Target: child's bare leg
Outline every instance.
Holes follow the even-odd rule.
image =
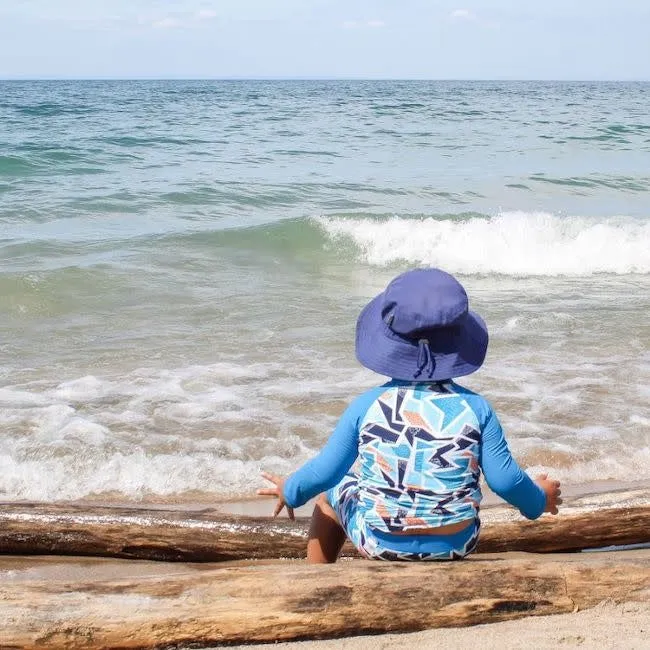
[[[307,547],[307,563],[334,563],[337,559],[346,537],[344,530],[340,525],[335,512],[327,501],[325,495],[321,494],[317,499],[311,521]]]

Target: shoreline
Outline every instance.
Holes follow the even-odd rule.
[[[587,511],[603,507],[617,507],[627,505],[641,505],[650,504],[650,487],[643,481],[628,482],[612,481],[602,481],[604,482],[576,485],[562,486],[562,495],[564,502],[561,508],[561,512],[568,510],[572,512]],[[270,515],[272,508],[270,499],[263,497],[252,497],[246,499],[236,498],[225,500],[214,504],[216,508],[228,514],[257,517]],[[519,513],[489,490],[486,485],[482,485],[484,496],[481,506],[481,517],[487,521],[521,517]],[[310,502],[295,510],[297,516],[311,516],[314,502]]]
[[[241,496],[229,496],[193,495],[189,497],[180,496],[171,498],[147,497],[137,500],[127,499],[116,496],[96,495],[74,500],[35,501],[0,498],[0,508],[2,503],[21,504],[65,505],[96,507],[143,509],[175,511],[213,509],[229,515],[272,518],[272,498],[252,494]],[[645,481],[599,481],[601,482],[570,485],[562,485],[562,496],[564,501],[559,512],[586,512],[602,507],[618,507],[650,504],[650,488]],[[484,497],[481,506],[481,517],[487,521],[520,518],[519,513],[489,490],[488,486],[482,485]],[[296,518],[310,518],[313,508],[313,500],[295,510]]]

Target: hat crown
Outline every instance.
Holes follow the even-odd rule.
[[[396,333],[406,337],[415,336],[424,331],[449,327],[459,323],[468,315],[468,299],[465,289],[452,275],[438,269],[416,269],[397,276],[388,286],[384,292],[382,316],[387,326]]]

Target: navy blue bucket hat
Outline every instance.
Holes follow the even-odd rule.
[[[484,321],[479,315],[469,310],[467,292],[453,276],[439,269],[430,268],[412,270],[395,277],[381,294],[374,298],[362,311],[357,321],[356,338],[356,356],[361,364],[380,374],[405,381],[441,381],[470,374],[478,369],[484,361],[488,344],[488,332]]]

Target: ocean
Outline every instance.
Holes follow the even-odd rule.
[[[650,481],[650,83],[361,81],[0,81],[0,499],[206,502],[249,497],[263,484],[259,471],[289,473],[318,451],[351,398],[384,379],[358,366],[353,352],[357,312],[397,273],[421,265],[437,266],[457,275],[469,291],[470,307],[485,316],[492,339],[484,368],[459,382],[486,395],[499,413],[516,459],[533,474],[545,470],[571,487]]]

